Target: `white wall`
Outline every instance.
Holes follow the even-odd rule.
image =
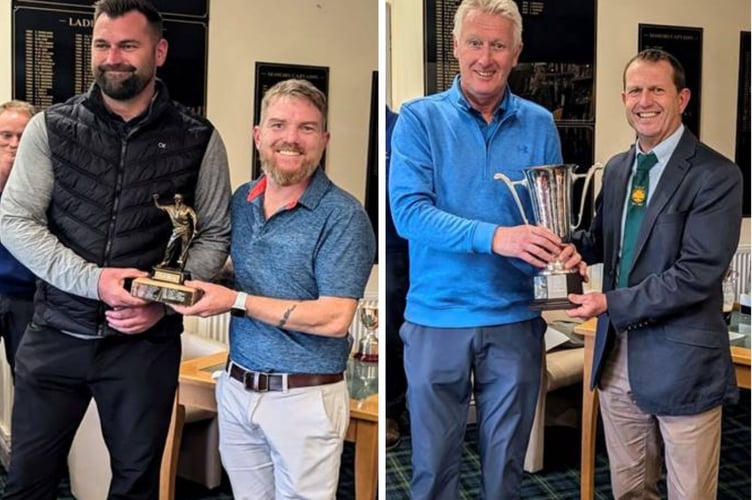
[[[638,23],[703,27],[701,140],[733,160],[735,153],[736,107],[739,48],[739,31],[750,31],[750,0],[725,0],[717,6],[701,0],[601,0],[597,2],[596,109],[595,160],[604,162],[615,153],[625,150],[634,140],[634,132],[627,124],[620,98],[624,63],[637,52]],[[422,2],[411,0],[386,0],[391,4],[392,80],[392,100],[395,110],[406,100],[423,94],[423,31]],[[741,243],[750,243],[750,219],[745,219],[742,231]]]

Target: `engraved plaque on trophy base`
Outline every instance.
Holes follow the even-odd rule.
[[[187,306],[193,305],[200,299],[203,294],[202,290],[186,286],[182,283],[189,278],[188,273],[171,269],[155,267],[152,276],[148,278],[140,278],[134,279],[131,288],[131,295],[148,300],[168,304]]]
[[[583,294],[583,280],[580,274],[576,270],[568,271],[551,271],[545,270],[534,277],[534,291],[535,299],[529,306],[531,310],[542,310],[569,309],[576,306],[567,299],[569,293]]]

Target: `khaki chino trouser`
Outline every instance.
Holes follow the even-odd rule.
[[[618,334],[615,345],[606,362],[599,390],[609,461],[612,487],[614,498],[618,500],[635,499],[660,499],[657,486],[661,470],[661,437],[665,447],[668,499],[714,500],[717,494],[721,431],[721,405],[697,415],[677,416],[662,416],[645,413],[637,405],[632,397],[627,368],[627,334]]]

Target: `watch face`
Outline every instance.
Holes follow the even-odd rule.
[[[247,314],[245,314],[246,311],[242,309],[239,309],[235,307],[233,307],[230,312],[232,316],[239,317],[243,317]]]

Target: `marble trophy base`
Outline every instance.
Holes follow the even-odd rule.
[[[167,268],[154,267],[151,277],[134,279],[131,288],[131,295],[148,300],[167,304],[185,306],[190,306],[194,304],[200,299],[203,294],[202,290],[186,286],[183,284],[186,279],[190,279],[189,273]]]
[[[535,300],[528,306],[532,310],[555,310],[570,309],[577,306],[567,299],[569,293],[583,294],[583,281],[582,277],[576,269],[568,270],[549,270],[547,269],[540,272],[534,279]]]

